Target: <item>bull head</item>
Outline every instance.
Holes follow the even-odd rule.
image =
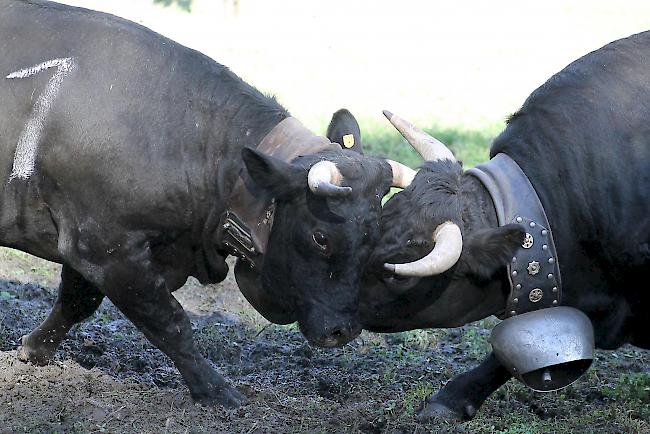
[[[503,309],[506,300],[496,271],[504,269],[523,240],[524,232],[514,224],[498,227],[491,198],[485,189],[473,183],[474,176],[464,177],[461,165],[444,145],[398,116],[385,112],[386,116],[426,161],[406,188],[391,197],[384,206],[380,222],[381,237],[369,261],[360,300],[360,311],[364,328],[375,331],[392,332],[427,327],[454,327],[491,315]]]
[[[379,235],[378,224],[382,198],[393,184],[405,188],[416,173],[400,163],[362,155],[359,140],[353,149],[330,149],[285,161],[252,149],[244,149],[242,155],[248,174],[261,195],[275,202],[274,218],[262,269],[257,275],[238,267],[241,277],[238,281],[261,285],[261,289],[253,291],[255,296],[245,295],[261,313],[274,322],[287,323],[298,321],[301,330],[308,340],[315,345],[328,347],[344,345],[361,332],[358,304],[362,273]],[[340,118],[349,120],[351,116],[343,114]]]
[[[401,264],[385,263],[384,267],[389,271],[398,275],[416,277],[429,276],[439,274],[451,268],[459,259],[462,249],[462,235],[458,225],[450,221],[444,221],[433,231],[432,240],[435,247],[425,257],[413,262]],[[441,142],[432,137],[409,122],[385,110],[384,114],[393,125],[424,159],[428,161],[448,160],[456,162],[452,152]],[[407,187],[416,176],[414,172],[412,177],[409,173],[409,183],[404,183]]]

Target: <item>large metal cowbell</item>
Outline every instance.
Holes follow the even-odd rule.
[[[578,309],[566,306],[561,306],[521,314],[503,321],[493,328],[490,340],[495,356],[515,377],[534,390],[545,392],[557,390],[569,385],[585,373],[592,363],[594,352],[594,340],[593,327],[588,317]]]

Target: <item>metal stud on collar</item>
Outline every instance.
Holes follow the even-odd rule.
[[[526,249],[530,249],[533,245],[534,244],[534,240],[533,236],[529,233],[527,232],[525,236],[524,242],[522,243],[522,247]]]
[[[543,290],[539,288],[535,288],[529,292],[529,300],[534,303],[536,303],[540,301],[543,297]]]
[[[540,272],[541,266],[540,268],[540,263],[537,261],[530,261],[527,268],[528,273],[532,276],[536,275]]]

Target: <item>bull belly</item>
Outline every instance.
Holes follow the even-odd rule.
[[[45,204],[30,194],[29,190],[23,194],[15,191],[16,187],[10,183],[4,185],[4,192],[0,194],[0,246],[14,248],[50,261],[61,263],[61,259],[58,249],[58,232],[50,213]],[[25,196],[31,197],[25,200]]]

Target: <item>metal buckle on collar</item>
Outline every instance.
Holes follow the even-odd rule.
[[[251,235],[248,231],[246,226],[240,218],[232,211],[228,210],[223,215],[219,230],[218,239],[222,240],[223,245],[229,254],[248,261],[254,266],[253,257],[258,256],[260,253],[256,247]]]

